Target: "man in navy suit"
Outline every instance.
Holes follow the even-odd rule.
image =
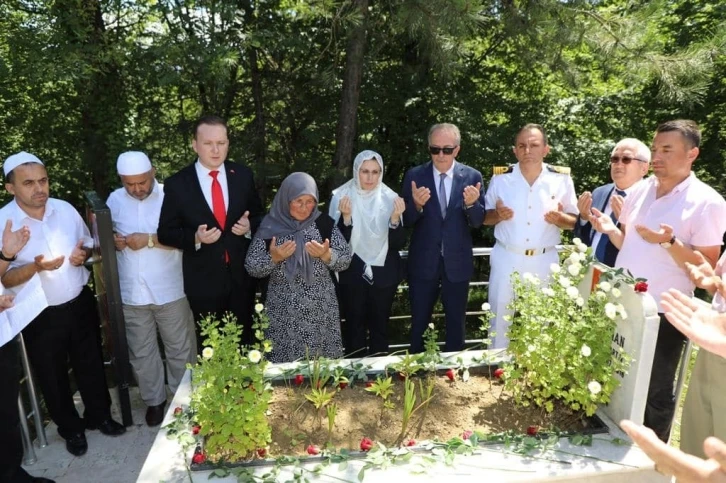
[[[582,193],[578,199],[579,216],[574,229],[575,236],[580,238],[583,243],[593,247],[597,260],[609,266],[613,267],[619,250],[610,242],[609,237],[594,230],[590,220],[593,207],[612,217],[616,223],[623,205],[624,199],[648,172],[651,153],[649,148],[642,142],[633,138],[625,138],[618,142],[611,153],[610,162],[611,178],[613,182],[596,188],[592,193],[588,191]]]
[[[446,351],[457,351],[463,349],[465,338],[465,316],[469,284],[473,271],[472,239],[470,229],[481,227],[484,217],[484,193],[482,177],[479,171],[459,163],[455,159],[460,150],[460,132],[457,126],[450,124],[436,124],[430,128],[428,138],[431,161],[408,170],[405,176],[402,189],[406,207],[403,216],[404,225],[413,229],[409,251],[408,268],[409,290],[412,318],[411,352],[423,351],[423,333],[430,322],[434,305],[440,293],[446,319]]]
[[[197,160],[166,180],[164,197],[157,231],[158,239],[161,244],[178,248],[183,251],[184,290],[196,321],[210,314],[220,319],[229,311],[243,327],[243,342],[252,342],[251,324],[255,285],[243,266],[252,234],[259,225],[262,215],[262,205],[256,190],[252,171],[248,167],[226,160],[229,146],[227,126],[225,120],[216,116],[204,116],[196,122],[192,146],[198,156]],[[198,350],[203,342],[197,326]]]

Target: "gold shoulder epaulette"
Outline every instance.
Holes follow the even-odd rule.
[[[513,166],[497,166],[493,167],[493,174],[494,176],[502,174],[505,174],[513,172]]]
[[[557,166],[547,165],[547,167],[550,172],[554,172],[560,174],[570,175],[571,173],[571,168],[569,167],[561,166]]]

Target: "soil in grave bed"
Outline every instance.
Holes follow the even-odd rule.
[[[401,429],[404,383],[396,380],[394,394],[389,398],[395,405],[394,409],[385,408],[381,398],[365,390],[365,386],[361,383],[338,390],[332,401],[338,406],[333,433],[328,435],[328,421],[324,407],[319,412],[304,396],[310,392],[307,380],[302,386],[284,385],[274,387],[268,417],[272,430],[271,456],[282,455],[305,455],[308,444],[358,451],[361,439],[366,437],[389,446],[397,443]],[[491,382],[487,377],[472,375],[468,381],[450,381],[444,376],[436,375],[432,401],[426,407],[417,411],[411,419],[404,439],[429,440],[436,438],[443,441],[462,434],[466,430],[476,430],[487,433],[497,433],[511,430],[524,434],[530,426],[537,426],[545,430],[550,428],[572,432],[603,432],[604,425],[596,418],[587,418],[584,413],[574,412],[558,404],[551,414],[540,408],[516,406],[510,394],[503,390],[503,384],[498,381]],[[420,400],[416,378],[417,404]]]

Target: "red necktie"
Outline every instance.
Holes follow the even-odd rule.
[[[221,185],[217,178],[220,171],[214,170],[209,172],[209,174],[213,179],[211,188],[212,194],[212,205],[214,216],[218,223],[222,231],[224,231],[226,223],[226,210]],[[229,255],[225,250],[225,262],[229,263]]]

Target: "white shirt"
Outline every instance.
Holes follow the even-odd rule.
[[[12,220],[13,231],[27,225],[30,231],[30,239],[17,255],[17,259],[10,263],[9,269],[33,263],[36,256],[43,255],[46,261],[62,255],[66,257],[58,270],[45,270],[38,273],[49,306],[60,305],[76,298],[87,283],[90,272],[84,267],[71,265],[69,258],[78,242],[82,240],[85,247],[93,247],[93,241],[87,226],[73,206],[63,200],[48,198],[42,221],[29,217],[14,200],[9,203],[0,210],[0,221],[3,227],[8,219]],[[11,289],[15,293],[21,289],[22,284]]]
[[[643,225],[655,231],[660,230],[660,224],[667,224],[673,227],[674,234],[685,246],[720,246],[726,227],[726,200],[712,188],[699,180],[692,172],[689,177],[672,189],[670,193],[656,199],[656,190],[658,186],[658,178],[652,176],[641,182],[633,192],[626,197],[619,222],[626,227],[625,236],[615,264],[615,268],[624,267],[636,277],[646,278],[649,286],[649,291],[658,304],[658,311],[663,312],[660,304],[661,294],[672,287],[678,289],[687,295],[692,296],[695,287],[685,270],[679,267],[665,248],[647,242],[635,231],[635,225]]]
[[[182,267],[182,251],[175,249],[149,248],[145,246],[137,251],[128,247],[121,251],[116,252],[118,261],[119,279],[122,299],[124,304],[137,306],[150,304],[161,305],[176,301],[184,297]],[[149,196],[143,200],[139,200],[128,194],[124,188],[120,188],[111,193],[107,202],[111,212],[114,231],[122,235],[137,233],[156,234],[164,195],[162,185],[154,181],[154,187]]]
[[[444,179],[444,184],[446,192],[446,204],[447,208],[451,196],[451,192],[453,181],[453,174],[456,161],[454,160],[450,168],[445,172],[446,176]],[[435,183],[436,194],[438,200],[440,182],[440,178],[441,172],[437,170],[435,165],[432,161],[433,175]],[[438,202],[441,202],[440,198]]]
[[[195,164],[196,171],[202,191],[206,201],[213,213],[212,188],[213,177],[209,174],[212,170],[205,167],[198,160]],[[217,177],[221,187],[225,206],[225,212],[227,212],[229,203],[228,187],[226,175],[226,170],[223,163],[218,169],[219,173]]]
[[[617,186],[614,186],[613,191],[610,196],[603,211],[604,215],[610,216],[612,213],[612,209],[611,205],[610,200],[615,193]],[[594,249],[598,246],[599,242],[603,235],[599,232],[595,231],[591,245]],[[632,185],[628,188],[623,190],[626,194],[625,199],[630,196],[641,181],[638,181]],[[586,223],[582,223],[583,219],[580,219],[579,222],[584,225]]]
[[[558,209],[558,203],[563,204],[563,213],[578,213],[577,202],[573,182],[570,175],[550,171],[545,163],[540,174],[531,186],[524,177],[517,162],[512,168],[512,172],[493,176],[487,190],[485,202],[487,208],[492,209],[496,206],[497,200],[501,199],[504,205],[512,209],[515,215],[510,219],[497,222],[494,230],[495,238],[506,246],[521,249],[536,249],[556,246],[560,241],[560,228],[544,220],[544,216],[546,212]]]

